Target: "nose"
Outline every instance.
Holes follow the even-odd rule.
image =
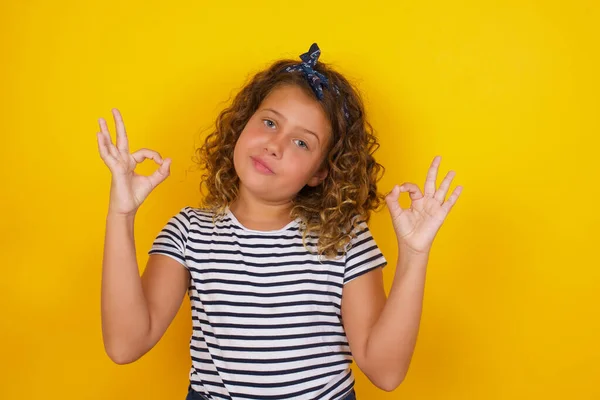
[[[266,153],[275,157],[279,159],[282,155],[283,149],[283,145],[282,141],[284,136],[282,135],[272,135],[266,143],[264,148]]]

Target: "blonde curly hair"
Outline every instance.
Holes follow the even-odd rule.
[[[331,125],[332,137],[324,162],[328,167],[328,174],[322,183],[315,187],[305,186],[294,198],[290,215],[292,219],[300,218],[304,244],[307,249],[306,240],[308,235],[318,236],[317,253],[328,258],[333,258],[348,250],[348,243],[355,236],[361,222],[368,223],[372,209],[376,210],[384,203],[384,195],[377,191],[377,184],[386,169],[374,159],[373,153],[380,147],[372,127],[365,117],[364,104],[358,91],[346,78],[321,61],[313,68],[326,76],[329,81],[329,88],[323,91],[324,98],[319,101]],[[226,208],[237,198],[239,187],[239,178],[234,168],[233,159],[234,150],[237,140],[248,121],[271,91],[283,85],[296,85],[316,97],[302,72],[283,72],[285,68],[299,62],[283,58],[273,63],[268,68],[255,74],[234,98],[231,104],[219,113],[213,131],[206,137],[203,145],[195,150],[198,163],[203,172],[200,190],[207,188],[200,207],[212,211],[215,219],[225,214]],[[349,117],[344,116],[344,100]],[[334,84],[339,90],[339,96],[332,88]]]

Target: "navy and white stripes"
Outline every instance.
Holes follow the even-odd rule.
[[[350,368],[352,357],[341,320],[341,299],[344,284],[375,268],[384,266],[386,261],[373,239],[367,226],[363,225],[347,254],[330,261],[310,253],[304,248],[298,219],[277,231],[258,231],[245,228],[230,211],[213,225],[212,216],[207,210],[185,207],[172,217],[156,238],[148,254],[164,254],[176,260],[189,270],[191,278],[189,293],[192,308],[193,332],[190,342],[192,365],[189,378],[193,389],[209,399],[341,399],[354,387],[354,377]],[[308,246],[315,253],[317,237],[309,237]]]

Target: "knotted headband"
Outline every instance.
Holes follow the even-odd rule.
[[[285,68],[285,72],[303,72],[310,86],[319,100],[323,100],[323,88],[329,88],[329,82],[327,77],[314,69],[316,65],[321,52],[317,44],[318,43],[313,43],[310,48],[309,51],[300,55],[302,62]],[[343,109],[344,115],[348,120],[349,116],[346,103],[344,100]],[[340,92],[338,87],[334,84],[334,89],[339,97]]]

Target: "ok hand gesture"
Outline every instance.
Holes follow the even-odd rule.
[[[109,213],[124,215],[134,215],[139,207],[153,189],[169,176],[171,159],[163,159],[158,152],[143,148],[130,154],[127,136],[122,117],[117,109],[112,110],[116,128],[116,147],[112,142],[110,134],[105,120],[100,117],[99,122],[101,132],[97,132],[98,147],[100,156],[111,172],[112,176],[110,194]],[[145,176],[134,173],[137,164],[142,163],[145,159],[152,159],[160,166],[151,176]]]
[[[391,216],[399,247],[402,251],[406,251],[416,254],[428,254],[437,233],[445,219],[462,192],[462,186],[457,186],[447,200],[446,198],[451,182],[455,175],[454,171],[450,171],[441,183],[439,189],[435,187],[438,170],[441,160],[441,156],[436,156],[432,162],[428,171],[424,187],[424,195],[416,184],[408,182],[394,186],[393,190],[386,196],[386,202]],[[411,199],[411,204],[409,208],[403,210],[398,203],[398,199],[401,192],[408,192]]]

